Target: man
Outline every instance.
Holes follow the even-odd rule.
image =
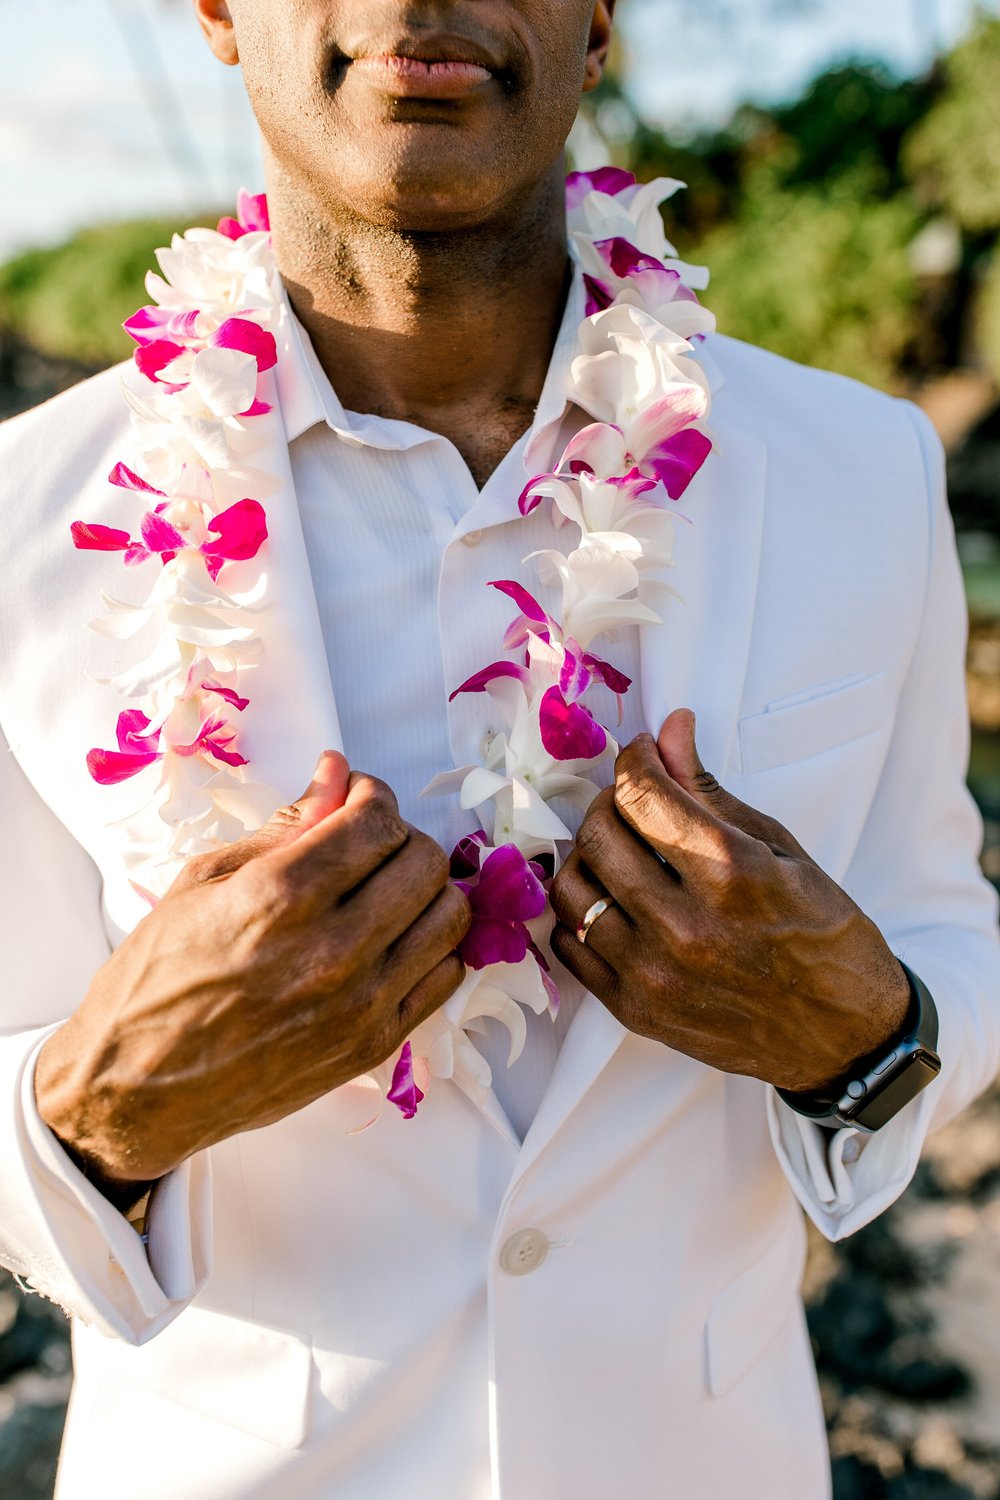
[[[439,1081],[409,1123],[388,1111],[365,1133],[370,1073],[456,990],[469,911],[440,851],[474,826],[455,806],[417,800],[432,775],[470,757],[486,723],[478,700],[447,695],[481,665],[510,613],[487,585],[552,541],[547,515],[517,516],[528,436],[586,421],[564,398],[583,292],[567,269],[562,150],[580,95],[601,79],[612,6],[587,0],[194,0],[201,26],[221,61],[241,65],[264,139],[273,243],[288,299],[275,384],[290,468],[269,508],[268,601],[248,754],[287,798],[320,757],[307,793],[241,842],[194,859],[150,914],[128,880],[125,789],[95,787],[83,760],[106,737],[109,659],[78,669],[93,577],[68,545],[70,522],[123,515],[106,478],[128,435],[114,373],[8,426],[2,440],[8,577],[0,606],[3,844],[4,1165],[0,1235],[5,1262],[75,1313],[76,1370],[59,1497],[328,1497],[332,1500],[552,1500],[647,1495],[821,1500],[829,1485],[819,1405],[797,1290],[804,1234],[796,1199],[829,1237],[846,1235],[891,1203],[911,1177],[923,1137],[993,1078],[998,1065],[996,905],[976,869],[977,821],[963,787],[962,606],[935,441],[919,413],[858,387],[710,337],[714,452],[686,497],[674,599],[660,628],[620,631],[618,659],[634,668],[614,785],[595,800],[553,889],[563,1004],[557,1024],[530,1017],[526,1056],[505,1076],[496,1035],[481,1039],[495,1082],[481,1104]],[[149,1190],[148,1247],[126,1218]]]

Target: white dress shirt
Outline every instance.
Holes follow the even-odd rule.
[[[280,396],[296,489],[345,747],[352,767],[376,775],[394,789],[404,818],[436,839],[449,853],[459,838],[479,827],[473,814],[460,810],[458,796],[424,798],[419,794],[435,774],[478,760],[481,738],[490,727],[491,700],[483,694],[447,698],[472,673],[503,655],[503,631],[517,612],[511,601],[487,586],[491,580],[520,580],[558,615],[558,600],[538,587],[534,564],[522,560],[538,548],[571,546],[571,528],[555,530],[547,502],[526,519],[518,513],[517,500],[528,478],[523,456],[530,436],[551,424],[554,440],[566,410],[565,387],[583,305],[581,283],[574,281],[533,426],[513,447],[480,492],[463,458],[448,439],[410,423],[344,411],[302,327],[293,319],[280,367]],[[559,972],[562,1000],[557,1021],[527,1013],[528,1039],[522,1055],[508,1071],[508,1033],[490,1020],[488,1036],[478,1041],[492,1069],[495,1093],[522,1140],[535,1114],[582,990],[569,974]],[[603,637],[597,648],[632,679],[619,729],[615,699],[602,688],[593,695],[593,706],[622,744],[644,728],[639,697],[637,632],[631,627]]]

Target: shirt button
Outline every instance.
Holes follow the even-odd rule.
[[[462,544],[468,547],[475,547],[482,541],[482,530],[478,529],[473,529],[461,537]]]
[[[549,1247],[549,1241],[541,1231],[535,1228],[528,1228],[520,1231],[511,1236],[504,1245],[500,1253],[500,1265],[511,1275],[526,1275],[536,1269],[545,1260]]]

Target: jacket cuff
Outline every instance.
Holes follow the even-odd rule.
[[[146,1342],[171,1321],[205,1284],[211,1265],[211,1175],[207,1152],[192,1158],[155,1185],[149,1201],[148,1251],[130,1224],[83,1176],[38,1114],[34,1093],[34,1071],[39,1050],[55,1027],[0,1040],[0,1157],[5,1163],[0,1182],[0,1259],[33,1290],[59,1304],[69,1314],[111,1336],[137,1345]]]
[[[940,1024],[938,1047],[942,1061],[942,1073],[874,1135],[851,1129],[828,1130],[795,1112],[773,1089],[767,1089],[767,1115],[771,1139],[778,1161],[805,1212],[827,1239],[837,1242],[865,1226],[898,1199],[914,1177],[926,1136],[954,1116],[989,1079],[969,1080],[969,1044],[956,1003],[947,1001],[947,974],[924,956],[912,963],[934,996]]]

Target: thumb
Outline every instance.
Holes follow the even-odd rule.
[[[790,833],[776,820],[742,802],[720,785],[716,778],[702,763],[696,743],[696,717],[690,709],[682,708],[673,711],[664,722],[657,738],[657,748],[665,770],[674,781],[718,818],[766,844],[775,852],[804,856],[804,851]]]
[[[221,849],[191,859],[170,888],[175,891],[230,875],[250,861],[293,841],[344,805],[351,776],[349,764],[341,753],[326,749],[320,756],[309,786],[295,801],[275,811],[260,829]]]

